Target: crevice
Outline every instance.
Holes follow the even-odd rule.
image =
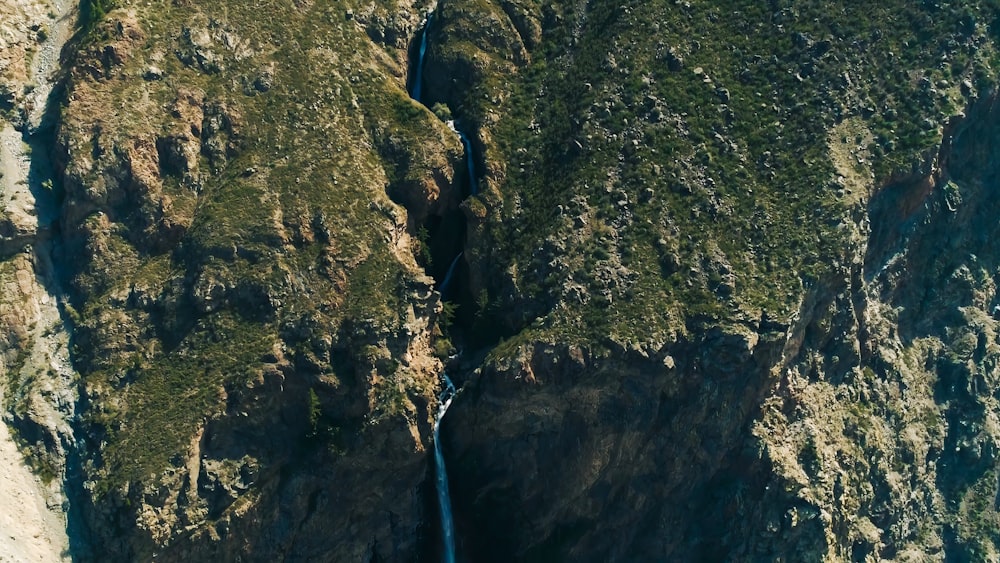
[[[443,283],[449,272],[453,271],[450,284],[453,296],[460,285],[463,275],[462,271],[464,267],[460,264],[455,264],[455,260],[464,252],[467,229],[465,218],[458,207],[446,210],[440,215],[430,214],[425,222],[420,228],[421,243],[426,245],[429,250],[428,254],[423,257],[425,261],[423,265],[428,274],[435,280],[435,288],[441,292]]]
[[[468,232],[467,218],[460,202],[478,194],[482,165],[481,150],[478,146],[478,134],[468,121],[460,117],[450,120],[452,108],[443,108],[439,94],[429,89],[425,79],[425,65],[429,53],[433,48],[430,42],[437,15],[432,11],[427,13],[409,50],[410,60],[407,88],[411,98],[428,108],[456,134],[463,148],[463,166],[454,172],[453,181],[458,195],[449,205],[430,210],[424,221],[414,227],[422,249],[418,261],[435,281],[435,289],[440,293],[448,312],[444,327],[450,340],[460,349],[482,340],[473,336],[477,307],[470,286],[469,266],[466,253]]]
[[[412,99],[422,104],[447,125],[458,137],[463,148],[463,166],[453,172],[453,191],[458,193],[446,206],[432,208],[420,224],[414,225],[421,249],[418,261],[432,278],[443,302],[442,328],[455,348],[462,350],[469,341],[475,318],[475,306],[471,290],[466,251],[469,233],[466,214],[460,202],[478,194],[480,166],[474,144],[477,132],[467,129],[464,120],[451,120],[451,109],[434,103],[437,98],[434,92],[428,92],[424,79],[424,66],[429,48],[429,38],[435,18],[433,10],[427,14],[409,50],[410,60],[407,88]],[[440,431],[445,414],[457,391],[447,373],[441,373],[442,388],[433,432],[434,454],[428,475],[438,502],[427,514],[435,520],[428,519],[426,526],[431,533],[423,550],[423,557],[453,563],[456,559],[455,543],[460,543],[451,520],[451,505],[445,461],[446,457],[440,442]],[[453,372],[460,366],[462,355],[460,351],[449,361],[448,370]]]
[[[26,145],[32,150],[28,179],[28,186],[34,199],[38,222],[33,244],[35,266],[37,279],[47,294],[53,297],[62,329],[67,334],[68,344],[59,363],[62,369],[76,371],[75,359],[71,353],[75,344],[72,318],[67,309],[68,299],[68,270],[64,265],[67,258],[62,242],[61,216],[64,194],[61,173],[62,168],[56,161],[53,151],[60,105],[65,98],[65,80],[58,80],[45,101],[45,107],[37,127],[27,127],[23,133]],[[79,415],[87,409],[85,395],[78,386],[74,391],[75,403],[61,406],[69,411],[60,412],[69,425],[70,435],[54,436],[60,440],[60,449],[65,452],[62,487],[66,502],[64,506],[70,554],[74,560],[89,560],[93,558],[93,541],[85,513],[90,498],[84,486],[86,478],[84,468],[86,454]],[[83,382],[75,374],[73,385],[82,386]]]
[[[68,73],[61,67],[63,49],[73,32],[74,2],[57,0],[52,7],[53,24],[31,63],[28,77],[35,85],[20,104],[11,127],[1,125],[0,143],[4,143],[4,156],[10,159],[7,170],[16,172],[0,189],[7,199],[22,202],[0,226],[0,259],[20,253],[30,253],[33,281],[41,291],[30,343],[25,354],[45,367],[45,380],[10,390],[13,394],[25,396],[41,393],[42,401],[24,413],[10,412],[12,428],[28,440],[43,468],[55,470],[61,489],[68,552],[61,554],[77,560],[92,559],[90,531],[83,510],[89,498],[84,486],[84,465],[86,453],[79,424],[80,415],[86,408],[86,399],[79,391],[80,381],[73,367],[70,351],[73,347],[72,324],[66,302],[67,274],[60,221],[63,206],[62,171],[64,167],[55,157],[56,131],[66,94]]]

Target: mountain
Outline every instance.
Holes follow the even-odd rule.
[[[461,388],[440,424],[460,561],[979,561],[999,558],[1000,360],[996,183],[1000,129],[997,82],[999,4],[992,0],[853,3],[827,0],[586,2],[536,0],[275,2],[86,0],[80,7],[17,3],[0,67],[0,106],[8,123],[5,162],[23,161],[23,182],[5,181],[0,241],[0,318],[6,419],[31,464],[67,508],[69,553],[77,560],[430,561],[441,557],[432,451],[444,370]],[[60,24],[30,25],[46,11],[71,14],[60,58],[45,55]]]

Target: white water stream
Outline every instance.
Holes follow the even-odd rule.
[[[456,389],[447,374],[442,374],[445,386],[441,393],[439,400],[439,407],[433,430],[433,436],[435,455],[436,486],[441,520],[443,547],[443,554],[442,559],[444,563],[455,563],[455,545],[453,516],[447,475],[440,438],[440,425],[456,393]]]
[[[428,33],[432,19],[432,13],[428,13],[423,26],[422,30],[417,62],[412,86],[411,97],[418,102],[422,102],[421,98],[422,92],[422,72],[424,60],[426,54],[428,39]]]
[[[455,563],[456,559],[454,522],[446,467],[440,437],[441,423],[457,392],[456,388],[447,374],[442,372],[443,388],[439,397],[439,405],[433,428],[433,440],[434,444],[436,489],[440,514],[442,538],[442,563]],[[421,30],[417,61],[415,65],[410,95],[416,101],[422,103],[422,90],[423,70],[428,44],[428,37],[433,15],[428,13]],[[466,136],[455,128],[452,121],[447,124],[458,134],[465,149],[465,158],[469,172],[470,192],[475,195],[476,188],[471,146]],[[463,253],[461,251],[452,261],[443,280],[439,285],[438,289],[442,297],[446,296],[454,275]]]

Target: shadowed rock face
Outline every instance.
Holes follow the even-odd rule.
[[[736,326],[708,331],[700,342],[680,343],[652,354],[620,349],[603,358],[579,347],[540,343],[520,351],[510,364],[501,364],[468,385],[447,422],[456,500],[466,548],[478,560],[648,559],[674,553],[694,553],[716,537],[703,512],[719,502],[713,481],[729,472],[741,476],[753,470],[743,465],[748,454],[745,432],[773,381],[771,369],[780,359],[784,338],[777,326],[759,336],[756,327]]]

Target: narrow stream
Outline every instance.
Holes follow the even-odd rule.
[[[443,546],[443,554],[442,558],[444,563],[455,563],[455,549],[454,526],[447,474],[439,435],[441,422],[449,407],[456,393],[456,388],[446,373],[442,373],[443,382],[445,386],[439,398],[439,407],[433,429],[433,436],[435,456],[437,496],[440,512]]]
[[[440,429],[443,419],[457,392],[456,388],[447,373],[441,372],[443,388],[439,397],[439,405],[433,428],[433,436],[435,459],[435,481],[439,508],[442,539],[442,562],[447,563],[456,563],[455,534],[447,471],[440,436]],[[412,99],[423,104],[423,69],[427,52],[433,13],[428,13],[419,33],[419,44],[416,63],[413,68],[413,76],[410,93]],[[464,150],[469,183],[466,195],[473,195],[477,193],[473,152],[471,143],[466,135],[455,127],[454,122],[448,122],[448,126],[460,137]],[[437,289],[441,294],[443,300],[449,300],[454,292],[452,287],[456,273],[464,252],[459,251],[452,260]]]
[[[466,134],[453,125],[453,127],[459,136],[464,148],[469,186],[469,195],[476,195],[478,192],[478,184],[476,178],[474,157],[472,145]]]
[[[443,299],[447,299],[448,295],[450,295],[450,286],[459,262],[465,252],[460,252],[454,259],[450,265],[443,280],[439,285],[438,290],[441,294]]]
[[[421,98],[422,92],[422,84],[423,64],[426,53],[428,40],[428,31],[432,22],[433,12],[427,13],[427,15],[420,34],[421,38],[419,47],[417,64],[414,70],[414,76],[412,84],[411,97],[418,102],[422,102]]]

